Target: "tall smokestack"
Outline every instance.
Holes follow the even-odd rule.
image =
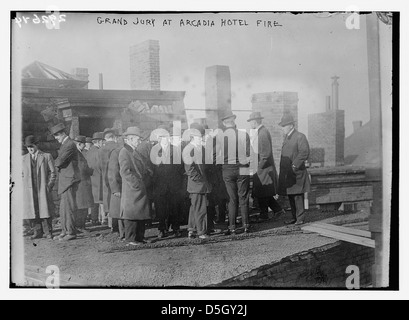
[[[103,74],[101,73],[99,73],[99,89],[102,90],[103,90]]]
[[[331,98],[330,96],[326,96],[326,110],[327,112],[331,110]]]
[[[335,76],[330,79],[333,79],[332,88],[332,104],[333,110],[338,110],[339,104],[339,84],[337,80],[340,78],[337,76]]]

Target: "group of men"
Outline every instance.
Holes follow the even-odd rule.
[[[58,174],[58,193],[60,197],[60,214],[61,234],[53,239],[64,241],[75,239],[78,231],[83,232],[88,215],[93,225],[108,225],[112,232],[118,232],[120,240],[126,242],[129,247],[145,243],[145,228],[154,217],[158,223],[158,238],[166,238],[171,228],[176,238],[181,236],[181,225],[188,224],[188,237],[208,238],[215,228],[214,222],[224,222],[228,211],[228,225],[224,234],[235,234],[239,231],[236,222],[240,211],[242,230],[247,233],[251,231],[249,212],[250,195],[257,200],[260,210],[259,219],[268,219],[268,207],[278,218],[284,211],[277,202],[278,195],[288,195],[293,218],[287,224],[303,224],[305,219],[304,193],[309,191],[309,177],[304,164],[310,154],[306,137],[295,129],[295,122],[290,114],[285,114],[279,124],[285,135],[282,151],[279,177],[275,167],[270,133],[262,124],[263,118],[259,112],[253,112],[248,120],[253,130],[251,135],[238,129],[235,123],[236,116],[230,112],[222,117],[220,127],[212,131],[198,123],[192,123],[188,131],[188,139],[183,139],[168,126],[162,125],[154,131],[157,143],[151,143],[153,135],[142,131],[137,127],[129,127],[121,136],[113,127],[94,133],[92,137],[78,136],[72,140],[66,135],[64,124],[57,124],[49,130],[61,146],[56,159],[38,149],[38,142],[34,136],[26,136],[25,143],[28,153],[23,158],[24,218],[32,222],[34,232],[32,239],[44,237],[52,239],[51,207],[50,194]],[[250,188],[250,175],[253,175],[253,187]]]

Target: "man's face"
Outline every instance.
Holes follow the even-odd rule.
[[[139,145],[141,141],[139,136],[131,135],[129,135],[127,141],[128,139],[128,144],[129,144],[135,148]]]
[[[33,146],[28,146],[27,148],[28,152],[32,155],[36,153],[38,149],[39,148],[35,145],[31,145]]]
[[[88,143],[90,142],[86,143],[85,144],[86,149],[89,149],[91,147],[92,143]]]
[[[282,128],[283,133],[286,135],[288,135],[288,134],[293,128],[294,127],[293,124],[288,124],[290,125],[287,125],[283,127]]]
[[[170,141],[170,140],[169,136],[162,136],[160,137],[159,138],[159,142],[162,146],[167,147],[169,145]]]
[[[65,134],[60,132],[55,134],[54,133],[54,138],[60,143],[62,143],[65,137]]]
[[[257,120],[251,120],[250,123],[251,129],[256,129],[258,125],[256,121]]]
[[[83,150],[85,147],[85,143],[79,142],[77,142],[77,148],[79,151],[83,151]]]

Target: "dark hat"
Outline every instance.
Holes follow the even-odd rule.
[[[118,132],[119,131],[115,128],[105,128],[103,132],[104,136],[108,133],[112,133],[117,136],[119,135]]]
[[[123,134],[123,136],[133,135],[138,136],[142,138],[143,138],[142,132],[141,131],[138,127],[134,126],[135,127],[128,127],[126,131]]]
[[[200,136],[203,136],[205,133],[205,131],[204,127],[200,124],[195,122],[190,125],[190,129],[189,131],[191,136],[196,135],[197,137],[197,132],[200,132]]]
[[[81,135],[77,136],[74,140],[74,141],[82,143],[85,143],[86,141],[86,137]]]
[[[92,137],[92,140],[102,140],[104,139],[104,135],[103,132],[95,132]]]
[[[60,123],[56,125],[51,128],[50,131],[51,135],[55,135],[55,134],[60,132],[64,130],[65,130],[65,125],[62,123]]]
[[[286,114],[284,114],[279,124],[279,125],[283,127],[288,125],[291,124],[295,123],[295,121],[292,115],[288,113]]]
[[[233,111],[229,111],[220,119],[223,121],[227,119],[232,118],[236,119],[237,116],[236,115],[231,112]]]
[[[32,135],[30,135],[26,137],[25,140],[24,146],[27,147],[29,147],[37,144],[38,143],[38,139],[34,136]]]
[[[86,137],[86,141],[84,142],[88,143],[92,143],[92,138],[90,137]]]
[[[253,120],[264,119],[264,117],[262,117],[260,112],[252,112],[250,115],[249,119],[246,121],[249,122]]]

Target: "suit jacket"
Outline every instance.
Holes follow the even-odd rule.
[[[52,211],[53,207],[50,192],[54,186],[57,174],[51,154],[45,153],[39,150],[37,155],[36,170],[33,172],[31,164],[31,155],[27,154],[23,156],[23,206],[24,210],[23,215],[24,219],[35,219],[34,196],[37,195],[39,210],[39,218],[48,218],[52,217]],[[33,174],[37,175],[36,185],[33,185]]]
[[[59,181],[58,184],[58,193],[61,194],[63,193],[72,186],[80,181],[80,175],[78,165],[78,150],[74,142],[69,138],[60,146],[58,157],[55,161],[55,166],[57,167],[59,175],[58,176]]]
[[[121,219],[132,220],[147,220],[151,219],[150,210],[150,205],[144,181],[144,172],[146,168],[139,153],[134,151],[130,146],[124,145],[119,154],[119,159],[120,173],[122,180],[121,209],[121,213],[120,215]]]
[[[257,130],[257,137],[253,142],[258,145],[253,147],[256,162],[255,165],[256,172],[253,176],[253,183],[252,196],[258,198],[271,197],[278,193],[278,177],[274,161],[272,146],[272,141],[270,133],[266,127],[262,126]]]
[[[110,202],[112,193],[110,188],[108,176],[108,166],[110,157],[113,151],[119,147],[117,143],[113,141],[107,141],[104,146],[99,149],[99,156],[101,168],[102,177],[103,185],[103,204],[105,212],[109,212]]]
[[[209,168],[205,164],[205,148],[201,146],[200,148],[195,147],[192,143],[185,147],[184,154],[189,152],[191,159],[191,163],[187,162],[185,164],[185,168],[188,178],[187,185],[187,189],[188,193],[193,194],[202,194],[209,193],[213,190],[211,184],[208,179],[208,172]]]
[[[93,169],[93,173],[91,177],[92,189],[94,199],[94,203],[103,203],[103,186],[102,173],[99,152],[99,148],[94,145],[87,151],[86,158],[89,168]]]
[[[94,204],[94,197],[93,199],[91,180],[90,178],[93,172],[93,170],[89,167],[87,162],[83,154],[78,150],[78,164],[80,176],[81,181],[79,182],[77,191],[76,192],[76,201],[78,209],[82,209],[91,208]]]
[[[108,168],[108,178],[111,194],[109,206],[109,217],[119,219],[120,217],[121,198],[113,195],[115,193],[122,193],[122,181],[120,173],[119,158],[119,153],[122,148],[117,148],[112,151],[109,159]]]
[[[279,186],[279,194],[283,195],[302,194],[310,191],[310,178],[305,166],[305,162],[308,158],[310,153],[309,144],[305,135],[295,130],[291,134],[284,139],[280,163]]]

